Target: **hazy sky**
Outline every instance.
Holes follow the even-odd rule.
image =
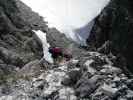
[[[111,0],[20,0],[25,3],[33,9],[33,11],[38,12],[41,16],[45,17],[45,20],[47,20],[49,24],[49,26],[55,27],[62,32],[69,33],[69,34],[74,36],[74,34],[77,34],[72,32],[76,29],[80,29],[81,26],[83,28],[85,26],[95,18],[108,3]],[[72,37],[71,35],[70,37]]]

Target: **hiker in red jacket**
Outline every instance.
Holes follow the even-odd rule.
[[[49,52],[51,53],[53,58],[56,59],[60,56],[63,56],[62,48],[56,47],[52,47],[54,48],[49,48]]]
[[[72,55],[71,54],[67,52],[67,50],[62,49],[64,48],[56,47],[51,47],[53,48],[49,48],[49,52],[51,53],[55,63],[59,63],[65,60],[65,61],[69,61],[72,57]]]

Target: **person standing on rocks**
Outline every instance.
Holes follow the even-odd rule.
[[[61,48],[62,47],[50,47],[49,50],[50,54],[51,53],[54,60],[54,62],[55,64],[64,63],[67,61],[68,61],[72,58],[72,54],[69,52],[69,50]]]

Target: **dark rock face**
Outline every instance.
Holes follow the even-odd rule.
[[[36,24],[38,21],[38,23],[42,21],[39,20],[42,20],[41,17],[40,17],[36,15],[38,14],[34,13],[29,9],[22,9],[21,5],[22,6],[24,6],[24,4],[17,0],[0,0],[0,61],[1,59],[0,63],[4,65],[5,68],[7,64],[7,68],[10,66],[15,66],[20,68],[22,67],[29,62],[34,60],[37,59],[41,59],[43,55],[42,52],[42,45],[38,38],[32,30],[38,28],[36,25],[36,28],[32,27],[33,25],[34,20],[36,20]],[[31,15],[31,12],[33,16],[29,18],[28,14]],[[45,26],[44,30],[46,29],[46,25],[43,25],[44,28]],[[46,22],[41,22],[44,23]],[[23,14],[22,12],[23,10]],[[36,16],[34,16],[35,14]],[[30,18],[30,22],[29,20]]]
[[[48,33],[47,38],[49,43],[54,47],[57,47],[55,46],[60,47],[67,47],[73,42],[71,41],[70,40],[66,38],[64,34],[59,32],[57,29],[53,28],[52,28],[50,29],[49,29],[47,33]]]
[[[128,67],[129,70],[133,72],[133,67],[132,69],[133,61],[132,63],[133,55],[133,47],[132,45],[133,41],[132,36],[133,38],[133,30],[132,32],[133,24],[133,20],[132,22],[133,16],[133,11],[132,13],[133,6],[133,2],[130,0],[112,0],[109,5],[105,8],[101,14],[96,20],[96,22],[91,35],[88,39],[88,44],[92,44],[96,47],[99,48],[105,45],[106,41],[109,41],[111,46],[106,45],[103,52],[102,50],[103,54],[107,48],[106,47],[108,46],[109,50],[108,52],[112,52],[113,54],[117,56],[117,55],[120,56],[120,55],[125,58],[125,62],[127,63]]]

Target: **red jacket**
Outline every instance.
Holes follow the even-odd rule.
[[[53,48],[50,48],[49,52],[51,53],[55,53],[58,54],[62,52],[62,49],[57,47]]]

